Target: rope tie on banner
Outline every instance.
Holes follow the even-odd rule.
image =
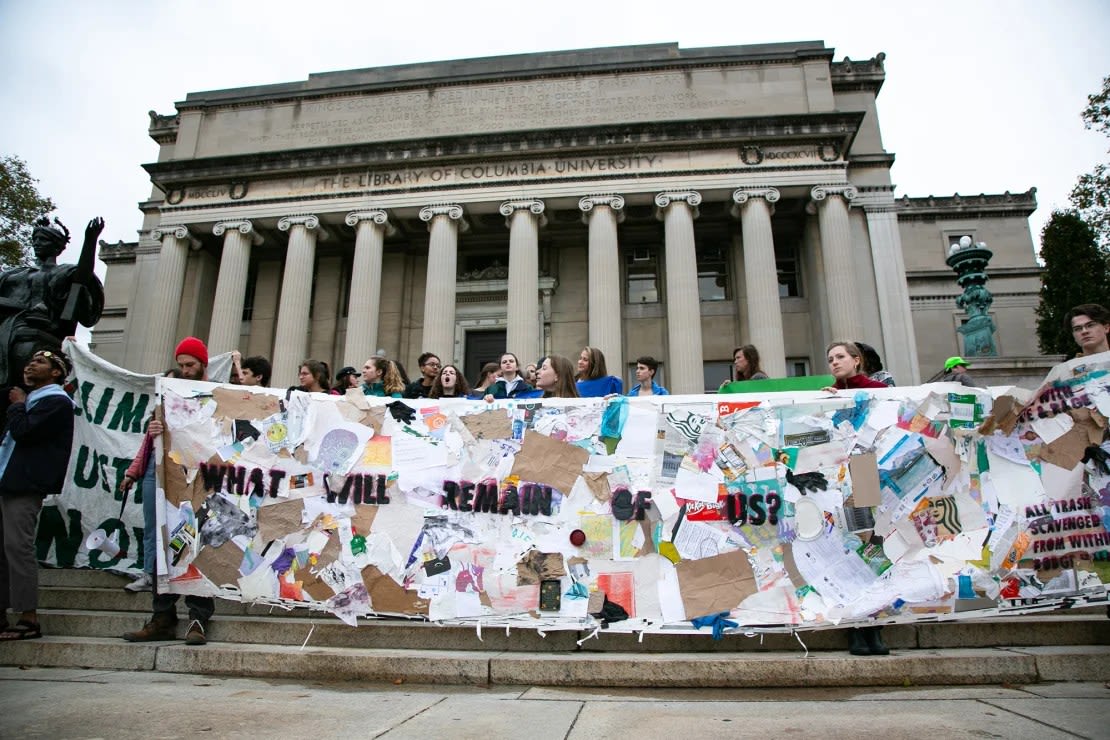
[[[583,643],[590,639],[597,638],[601,628],[599,624],[594,629],[592,633],[581,639],[575,643],[580,647],[581,647]]]
[[[482,635],[482,622],[480,619],[476,624],[476,635],[479,642],[484,642]]]
[[[310,629],[305,639],[300,648],[302,650],[305,648],[314,632],[316,626],[315,622],[310,625]]]
[[[798,631],[794,629],[792,632],[796,639],[801,645],[805,651],[805,656],[804,654],[803,659],[808,658],[809,653],[808,648],[802,640]]]

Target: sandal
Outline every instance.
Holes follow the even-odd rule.
[[[0,633],[0,641],[14,641],[40,638],[43,636],[40,625],[36,622],[33,623],[25,620],[19,620],[15,626],[9,626]]]

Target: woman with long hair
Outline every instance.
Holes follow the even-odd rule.
[[[428,397],[434,399],[445,398],[465,398],[470,391],[469,384],[458,367],[452,364],[442,367],[434,381]]]
[[[538,388],[542,390],[544,398],[575,398],[579,397],[574,378],[574,366],[568,358],[558,355],[550,355],[543,360],[537,372],[536,384]]]
[[[735,372],[735,380],[739,381],[760,380],[766,379],[770,377],[761,369],[759,352],[754,345],[748,344],[733,349],[733,361]]]
[[[587,346],[582,349],[578,358],[576,379],[578,395],[582,397],[603,397],[615,394],[623,394],[623,381],[619,378],[608,374],[604,355],[599,349]]]
[[[884,383],[870,379],[864,371],[863,357],[859,347],[853,342],[838,341],[830,344],[826,351],[829,370],[835,379],[834,385],[824,389],[833,392],[842,389],[865,388],[887,388]]]
[[[859,348],[863,362],[863,372],[867,374],[871,379],[882,383],[887,386],[896,386],[895,379],[889,371],[885,370],[880,357],[876,350],[870,345],[856,340],[855,344]]]
[[[472,395],[477,394],[480,398],[490,386],[497,380],[500,369],[499,363],[487,362],[482,366],[480,374],[472,389]]]
[[[383,356],[371,356],[364,365],[362,389],[365,395],[372,396],[401,398],[404,390],[404,384],[393,362]]]
[[[307,359],[300,364],[298,378],[300,384],[298,390],[309,392],[328,393],[330,389],[329,382],[330,371],[325,363],[319,360]]]

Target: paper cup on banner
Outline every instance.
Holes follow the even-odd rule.
[[[90,533],[85,542],[86,548],[88,551],[98,550],[110,558],[116,557],[120,551],[117,541],[109,537],[103,529],[97,529]]]
[[[794,503],[794,510],[795,526],[798,539],[805,541],[817,539],[822,533],[824,529],[824,513],[820,506],[812,500],[807,498],[802,498]]]

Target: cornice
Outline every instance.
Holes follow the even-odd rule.
[[[981,194],[973,196],[962,196],[957,193],[952,196],[903,197],[895,200],[899,221],[911,221],[925,219],[949,219],[966,218],[974,216],[997,216],[1004,215],[1028,217],[1037,209],[1036,188],[1032,187],[1024,193]]]
[[[228,184],[250,178],[298,175],[320,170],[331,171],[396,165],[417,166],[428,163],[453,164],[469,161],[517,156],[569,155],[585,152],[596,153],[600,147],[615,155],[624,152],[642,153],[651,149],[706,148],[735,145],[810,142],[821,144],[834,141],[842,152],[848,152],[865,114],[860,112],[717,119],[567,128],[512,133],[417,139],[215,157],[160,161],[142,165],[155,185],[166,192],[184,187],[209,183]]]
[[[830,63],[831,83],[834,91],[868,90],[877,94],[881,88],[885,78],[885,53],[881,52],[874,57],[865,61],[854,61],[847,57],[839,62]]]

